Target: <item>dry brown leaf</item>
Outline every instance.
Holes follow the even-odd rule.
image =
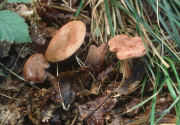
[[[85,85],[82,85],[85,84],[87,79],[89,76],[89,70],[91,69],[84,67],[80,68],[79,70],[73,71],[61,72],[58,76],[58,80],[60,83],[60,89],[64,104],[66,108],[74,101],[76,97],[76,93],[85,89]],[[83,84],[81,84],[82,82]]]
[[[59,29],[57,29],[53,27],[45,27],[47,28],[43,29],[43,35],[46,37],[53,37],[58,30]]]
[[[3,105],[4,106],[0,106],[0,124],[3,125],[23,125],[23,123],[25,119],[24,120],[24,115],[22,109],[15,106],[16,105],[11,105],[12,106],[10,109],[10,105]],[[13,112],[12,110],[13,108]]]
[[[99,47],[94,46],[96,45],[91,45],[89,49],[87,57],[85,63],[86,66],[92,66],[96,73],[97,72],[103,71],[102,70],[104,67],[105,60],[106,54],[108,50],[108,47],[106,43],[103,44]]]
[[[79,119],[84,121],[86,125],[102,125],[104,124],[104,120],[103,116],[107,114],[115,105],[117,101],[115,98],[110,97],[110,92],[107,92],[104,96],[97,98],[93,101],[89,102],[87,102],[87,103],[83,105],[79,105],[78,107],[79,113]]]
[[[98,95],[100,87],[100,84],[98,83],[92,83],[89,93],[90,91],[90,94],[93,94]]]
[[[15,12],[16,12],[21,16],[25,18],[27,20],[31,20],[34,13],[33,11],[33,7],[28,7],[24,4],[21,4],[17,5],[17,6],[15,10]]]
[[[71,83],[68,79],[68,81],[61,82],[60,85],[60,87],[61,95],[65,106],[67,109],[69,105],[74,101],[76,97],[76,93],[73,88],[72,88],[70,84]]]
[[[126,111],[130,109],[140,103],[142,101],[139,99],[135,98],[133,99],[128,103],[126,105]],[[130,112],[126,114],[128,117],[132,117],[138,115],[139,112],[141,107],[140,107],[136,109],[131,112]]]
[[[57,81],[62,81],[76,79],[81,79],[82,81],[86,81],[90,74],[89,75],[90,71],[89,73],[90,69],[89,67],[83,67],[75,71],[70,71],[62,72],[58,75],[57,79],[59,80]]]
[[[46,42],[45,36],[44,35],[40,33],[39,29],[36,27],[32,29],[30,29],[31,39],[33,43],[40,45],[44,45]]]
[[[130,78],[129,76],[120,87],[116,90],[117,94],[115,97],[125,95],[127,95],[133,91],[134,91],[141,81],[144,73],[144,69],[145,70],[143,66],[141,65],[143,64],[135,64],[133,68],[133,71],[131,75],[130,74]]]
[[[108,78],[111,73],[111,76],[114,71],[115,73],[115,69],[116,68],[112,67],[112,65],[108,66],[107,66],[105,70],[99,73],[97,77],[98,80],[104,81]]]

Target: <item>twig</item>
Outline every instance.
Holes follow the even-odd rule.
[[[72,125],[74,125],[75,121],[77,118],[78,114],[77,113],[73,120],[71,124]]]
[[[77,11],[74,9],[66,8],[61,6],[55,5],[46,4],[40,3],[41,6],[51,7],[54,8],[68,12],[75,13]]]
[[[67,2],[64,0],[61,1],[65,3],[63,4],[69,5],[68,2]]]
[[[5,98],[12,99],[12,97],[11,97],[0,93],[0,96],[7,97]]]

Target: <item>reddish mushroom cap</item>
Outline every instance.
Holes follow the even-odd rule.
[[[67,24],[60,28],[59,32],[58,30],[57,32],[50,42],[46,51],[46,53],[45,55],[47,60],[51,62],[56,62],[64,60],[71,56],[78,49],[79,49],[84,40],[85,35],[86,31],[86,27],[84,23],[80,21],[74,21],[67,23]]]
[[[47,74],[46,70],[45,72],[46,68],[50,67],[49,66],[49,64],[46,59],[44,55],[40,54],[35,54],[31,56],[30,56],[26,62],[23,69],[23,75],[26,81],[28,82],[41,83],[45,81]]]
[[[116,52],[117,58],[121,60],[125,60],[126,59],[140,57],[145,55],[146,53],[146,49],[142,40],[141,37],[135,37],[131,38],[127,35],[118,35],[110,39],[108,43],[110,51],[115,52]]]

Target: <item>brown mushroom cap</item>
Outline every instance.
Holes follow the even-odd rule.
[[[146,53],[146,49],[142,40],[141,37],[135,37],[131,38],[127,35],[118,35],[109,40],[108,44],[110,48],[109,48],[111,52],[116,52],[117,58],[121,60],[123,60],[133,58],[144,56]]]
[[[46,53],[45,55],[47,60],[51,62],[56,62],[64,60],[71,56],[78,49],[79,49],[84,40],[85,35],[86,31],[86,27],[84,23],[80,21],[74,21],[67,23],[67,24],[60,28],[59,32],[58,30],[57,32],[50,42],[46,51]]]
[[[26,81],[28,82],[41,83],[45,81],[47,74],[48,73],[44,70],[50,66],[46,59],[44,55],[40,54],[35,54],[31,56],[30,56],[26,62],[23,69],[23,74]]]

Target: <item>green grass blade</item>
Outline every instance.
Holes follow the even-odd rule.
[[[178,17],[179,15],[180,17],[180,12],[173,1],[171,0],[169,1],[175,11]]]
[[[153,125],[155,124],[155,110],[157,97],[155,96],[152,100],[151,109],[150,120],[150,124]],[[157,73],[156,77],[155,86],[153,92],[154,95],[157,91],[157,87],[159,83],[160,79],[160,73],[159,69],[157,69]]]
[[[178,85],[178,88],[180,92],[180,79],[175,66],[172,60],[167,57],[164,57],[164,59],[168,61],[173,71],[177,81]]]
[[[142,100],[144,92],[145,86],[147,81],[147,77],[145,77],[142,84],[141,95],[141,100]]]
[[[142,84],[141,95],[141,103],[143,98],[144,93],[145,85],[146,87],[147,77],[145,77]],[[144,111],[145,111],[144,107],[142,107]]]
[[[173,20],[174,20],[174,18],[171,13],[172,13],[170,8],[169,5],[166,0],[163,0],[163,3],[165,8],[165,12],[166,12],[171,26],[174,33],[174,38],[175,36],[176,41],[180,42],[180,36],[179,35],[176,27]],[[180,44],[180,43],[179,42],[179,44]]]
[[[179,0],[173,0],[176,4],[176,6],[177,4],[180,9],[180,4]]]
[[[115,36],[113,25],[110,12],[109,7],[108,9],[108,4],[107,0],[104,0],[105,8],[106,13],[108,20],[110,28],[111,34],[111,36]]]
[[[154,79],[155,79],[155,75],[151,65],[149,64],[147,59],[144,57],[142,57],[147,67],[151,73],[151,74],[153,78]]]
[[[78,17],[83,6],[84,2],[84,0],[81,0],[81,1],[76,12],[75,17]]]
[[[171,83],[172,80],[171,79],[169,75],[168,74],[168,78],[166,80],[166,84],[170,93],[170,94],[174,101],[175,99],[176,101],[177,96],[173,87]],[[164,68],[167,70],[165,66]]]

